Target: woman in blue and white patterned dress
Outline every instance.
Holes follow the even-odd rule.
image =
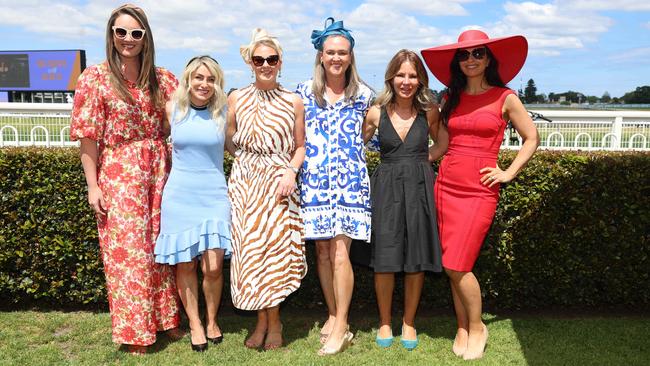
[[[303,100],[305,109],[306,145],[306,157],[300,177],[301,189],[301,216],[303,220],[306,240],[316,240],[318,275],[330,315],[321,330],[321,342],[323,346],[319,351],[320,355],[339,353],[348,346],[353,336],[348,330],[347,316],[354,284],[354,277],[349,257],[350,244],[353,239],[369,242],[371,229],[371,212],[369,190],[369,181],[365,158],[365,149],[361,133],[361,124],[374,96],[373,91],[361,81],[356,70],[353,51],[354,40],[341,21],[335,22],[333,18],[328,18],[322,31],[316,30],[312,31],[312,42],[317,51],[314,74],[312,79],[298,85],[297,92]]]

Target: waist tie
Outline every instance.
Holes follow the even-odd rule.
[[[381,163],[393,164],[394,163],[420,163],[425,162],[423,163],[428,163],[428,153],[422,153],[420,154],[413,154],[394,156],[389,156],[381,155]]]
[[[480,150],[475,148],[449,148],[445,155],[457,155],[473,157],[493,159],[497,159],[498,155],[498,149],[497,152]]]

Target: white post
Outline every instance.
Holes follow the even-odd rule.
[[[621,115],[617,115],[619,116],[616,116],[614,122],[612,126],[612,131],[610,131],[614,134],[615,138],[611,145],[612,149],[616,149],[620,148],[622,140],[622,130],[623,118]]]

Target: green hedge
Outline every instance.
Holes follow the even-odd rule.
[[[650,250],[648,229],[650,225],[650,154],[641,152],[542,152],[537,153],[516,181],[503,187],[496,218],[475,268],[487,307],[509,309],[561,306],[599,307],[606,306],[650,306]],[[0,148],[0,296],[4,303],[57,306],[90,304],[104,306],[106,299],[94,218],[87,204],[85,182],[76,149]],[[287,302],[293,306],[323,308],[316,272],[314,246],[308,245],[309,272],[300,289]],[[446,278],[443,274],[428,274],[421,306],[431,308],[450,307],[451,298]],[[355,267],[355,290],[352,307],[375,306],[372,272],[363,267]],[[500,163],[506,167],[514,157],[515,152],[505,151],[500,155]],[[377,155],[369,155],[369,168],[373,170],[378,161]],[[229,293],[227,285],[223,298],[228,302]],[[395,301],[400,304],[402,296],[396,292]]]

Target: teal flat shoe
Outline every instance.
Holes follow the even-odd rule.
[[[385,338],[379,337],[379,334],[377,334],[376,339],[376,343],[379,347],[386,348],[390,347],[391,346],[394,339],[394,338],[391,331],[391,335],[390,336]]]
[[[415,340],[411,340],[403,339],[403,337],[400,337],[400,341],[402,346],[406,349],[410,351],[416,348],[418,344],[418,340],[417,333],[416,331],[416,338]],[[402,331],[402,336],[403,334],[403,329]]]

